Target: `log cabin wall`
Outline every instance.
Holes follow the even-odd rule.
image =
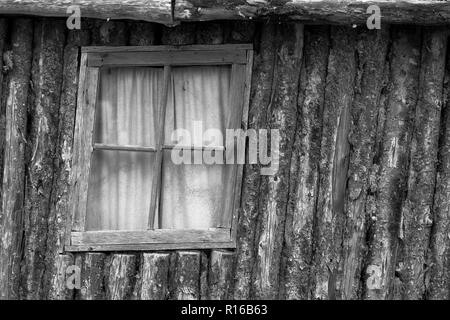
[[[356,27],[237,21],[184,23],[174,28],[145,22],[82,20],[82,30],[67,30],[64,19],[51,18],[0,17],[0,71],[1,122],[0,139],[1,191],[0,296],[11,299],[387,299],[450,299],[450,110],[449,89],[450,61],[446,54],[448,34],[444,27],[386,26],[377,31]],[[260,176],[258,165],[245,165],[236,250],[84,253],[60,254],[62,235],[69,210],[69,182],[76,103],[80,46],[99,45],[218,44],[223,43],[253,43],[255,50],[248,127],[280,129],[280,165],[274,176]],[[81,268],[81,290],[69,290],[66,286],[66,268],[75,264]]]

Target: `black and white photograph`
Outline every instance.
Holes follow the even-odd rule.
[[[277,319],[283,308],[271,304],[275,299],[295,309],[299,300],[450,300],[450,0],[0,0],[0,300],[74,300],[72,308],[84,300],[174,300],[178,304],[166,304],[167,319],[224,319],[251,316],[255,319]]]

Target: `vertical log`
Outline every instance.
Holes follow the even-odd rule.
[[[156,40],[157,24],[150,23],[144,22],[132,22],[129,26],[129,45],[134,46],[145,46],[152,45],[156,44]]]
[[[122,46],[126,45],[128,38],[128,30],[126,22],[115,21],[91,20],[89,24],[92,30],[91,37],[92,45]]]
[[[6,103],[6,99],[4,99],[3,92],[4,82],[3,84],[4,76],[4,59],[4,52],[7,57],[6,42],[7,42],[8,28],[8,20],[0,17],[0,181],[4,180],[3,179],[3,161],[5,142],[6,118],[6,109],[5,111]],[[2,197],[2,186],[0,182],[0,204]],[[0,225],[2,224],[0,214]],[[1,241],[0,244],[1,247]]]
[[[168,275],[169,277],[170,253],[144,253],[141,258],[139,278],[136,287],[134,297],[141,300],[164,300],[168,298],[169,288],[169,282]]]
[[[252,21],[230,21],[225,29],[224,36],[226,43],[253,43],[256,39],[255,40],[256,29],[261,30],[261,26],[256,23]]]
[[[200,300],[207,300],[209,297],[209,285],[208,281],[209,269],[209,259],[208,254],[204,251],[201,252],[200,263]]]
[[[204,22],[200,23],[197,23],[196,30],[196,44],[219,44],[223,43],[224,37],[224,30],[221,23],[215,22]]]
[[[213,250],[211,253],[210,263],[210,267],[208,280],[209,284],[209,299],[214,300],[221,300],[228,299],[232,282],[232,273],[233,252],[225,251]]]
[[[283,292],[285,299],[309,299],[310,284],[309,282],[312,252],[313,219],[315,215],[318,187],[322,118],[328,56],[329,52],[329,27],[310,26],[305,28],[305,46],[303,58],[299,90],[297,128],[292,153],[290,172],[290,181],[289,200],[286,218],[285,237],[285,246],[283,254],[285,273]]]
[[[24,281],[27,299],[38,299],[41,294],[42,277],[46,268],[45,260],[49,210],[55,168],[54,164],[57,159],[57,152],[59,108],[62,81],[63,51],[65,40],[65,24],[63,20],[43,19],[35,21],[35,27],[32,75],[32,87],[33,91],[31,96],[30,115],[31,119],[27,150],[27,167],[25,212],[26,216],[25,225],[25,234],[26,238],[24,262],[25,266]]]
[[[174,253],[175,257],[174,261],[173,270],[171,277],[171,281],[170,298],[176,300],[198,300],[200,295],[200,290],[199,286],[200,280],[200,252],[196,251],[179,251]]]
[[[73,265],[74,261],[73,256],[68,254],[59,255],[54,259],[54,263],[52,275],[50,281],[50,287],[49,292],[47,298],[53,300],[72,300],[74,295],[72,290],[67,287],[66,271],[68,267]]]
[[[441,112],[443,81],[444,77],[448,31],[444,28],[426,28],[423,34],[422,55],[419,86],[419,96],[415,116],[415,120],[410,153],[410,164],[407,195],[407,200],[403,203],[402,214],[402,233],[401,242],[404,254],[403,265],[399,271],[404,290],[402,293],[403,299],[417,300],[424,297],[426,288],[425,279],[429,264],[426,260],[432,222],[432,210],[435,185],[440,119]]]
[[[136,266],[136,256],[128,254],[115,254],[110,257],[106,267],[108,275],[106,279],[106,298],[109,300],[123,300],[131,298],[133,290],[135,276]]]
[[[6,119],[5,142],[3,185],[1,220],[2,224],[0,234],[2,235],[0,251],[0,299],[13,299],[19,297],[20,260],[23,253],[24,193],[25,169],[24,165],[27,119],[27,104],[32,56],[33,30],[33,22],[28,19],[15,19],[12,24],[12,51],[10,55],[10,69],[8,73],[8,93],[6,107]]]
[[[57,158],[55,161],[55,174],[52,188],[50,210],[48,220],[47,245],[45,259],[47,267],[44,274],[43,293],[44,297],[52,288],[52,279],[57,271],[59,266],[59,254],[63,249],[65,238],[69,236],[66,227],[71,214],[70,207],[70,179],[73,138],[77,98],[80,46],[84,46],[89,44],[89,31],[87,29],[69,31],[66,45],[64,51],[64,58],[62,86],[59,107],[59,115],[57,153]]]
[[[162,44],[173,45],[185,45],[194,44],[196,41],[196,23],[181,23],[180,25],[173,27],[163,27],[162,32],[161,40]]]
[[[234,265],[234,299],[249,299],[250,295],[251,279],[256,249],[256,245],[254,241],[256,232],[255,228],[259,211],[260,186],[261,180],[259,164],[246,164],[244,167],[244,175],[242,188],[241,207],[237,229],[237,240],[236,257]],[[259,46],[260,50],[255,53],[254,58],[250,98],[250,102],[248,120],[248,129],[267,129],[267,120],[272,88],[274,63],[276,54],[272,47],[276,37],[274,24],[263,25],[261,33],[262,35]]]
[[[87,253],[85,254],[81,254],[76,256],[75,263],[81,270],[81,288],[76,295],[76,299],[83,300],[100,300],[105,299],[104,272],[105,265],[106,255],[102,253]]]
[[[438,156],[439,162],[437,170],[433,212],[433,223],[430,244],[430,286],[428,294],[428,299],[439,300],[446,300],[450,299],[450,199],[450,50],[448,50],[446,67],[445,72],[445,87],[443,108],[441,124],[441,131]]]
[[[343,250],[342,272],[338,275],[343,299],[358,299],[361,291],[361,273],[365,257],[368,250],[365,237],[367,232],[366,218],[366,203],[370,185],[370,176],[376,150],[377,121],[380,111],[380,98],[386,73],[386,58],[389,40],[389,28],[385,28],[374,32],[365,30],[359,34],[357,45],[357,82],[355,86],[355,97],[351,108],[352,124],[349,140],[351,147],[348,175],[348,181],[346,199],[346,218],[344,235]]]
[[[299,76],[303,46],[303,25],[294,23],[277,25],[276,43],[274,45],[276,52],[276,58],[270,107],[270,128],[279,130],[280,141],[279,150],[279,166],[274,168],[273,175],[262,178],[265,183],[263,191],[264,197],[261,197],[259,227],[259,236],[256,240],[258,244],[253,286],[254,285],[255,298],[274,299],[278,297],[280,274],[280,263],[284,237],[284,230],[289,188],[289,172],[297,115],[297,100]]]
[[[348,136],[350,125],[350,111],[353,95],[353,89],[356,70],[354,49],[356,44],[354,30],[343,27],[332,28],[331,37],[331,48],[329,56],[324,105],[320,163],[320,182],[314,231],[314,266],[312,270],[313,292],[312,298],[319,299],[334,299],[338,297],[337,287],[340,285],[336,283],[341,253],[342,239],[344,223],[344,193],[346,185],[349,149]]]
[[[376,213],[371,217],[373,221],[373,238],[371,242],[365,281],[365,299],[386,299],[390,297],[392,290],[398,244],[400,211],[407,179],[408,150],[411,137],[411,118],[416,106],[420,59],[420,30],[416,28],[396,27],[392,31],[393,41],[390,60],[390,75],[391,89],[388,97],[385,130],[383,142],[376,200]]]

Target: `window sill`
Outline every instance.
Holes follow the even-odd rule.
[[[65,251],[70,252],[97,251],[134,251],[157,250],[190,249],[206,249],[229,248],[236,248],[236,243],[232,240],[229,228],[218,228],[216,229],[201,230],[191,229],[183,230],[163,229],[144,231],[97,231],[75,232],[71,233],[70,245],[65,246]]]

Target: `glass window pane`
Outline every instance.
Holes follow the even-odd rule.
[[[151,191],[156,153],[99,150],[95,150],[92,158],[89,182],[87,211],[86,222],[86,230],[147,230]]]
[[[237,166],[229,165],[184,164],[175,164],[171,159],[171,150],[164,150],[161,197],[161,220],[159,224],[159,228],[170,229],[206,229],[221,226],[230,227],[231,216],[227,214],[231,212],[233,196],[233,175]],[[190,153],[197,153],[197,156],[201,156],[202,151],[193,151]]]
[[[122,67],[120,68],[105,68],[101,70],[100,77],[99,93],[96,108],[96,112],[94,141],[98,143],[124,145],[155,146],[155,136],[157,125],[157,114],[163,81],[163,68],[131,67]]]
[[[172,140],[172,133],[177,129],[186,129],[190,134],[189,141],[184,142],[191,145],[224,145],[223,140],[226,128],[233,128],[240,124],[232,123],[232,116],[237,112],[229,107],[229,97],[231,73],[231,66],[195,66],[193,67],[176,67],[172,68],[167,107],[166,112],[165,135],[165,144],[175,144]],[[221,141],[203,141],[202,136],[204,132],[209,129],[217,129],[222,135]]]

